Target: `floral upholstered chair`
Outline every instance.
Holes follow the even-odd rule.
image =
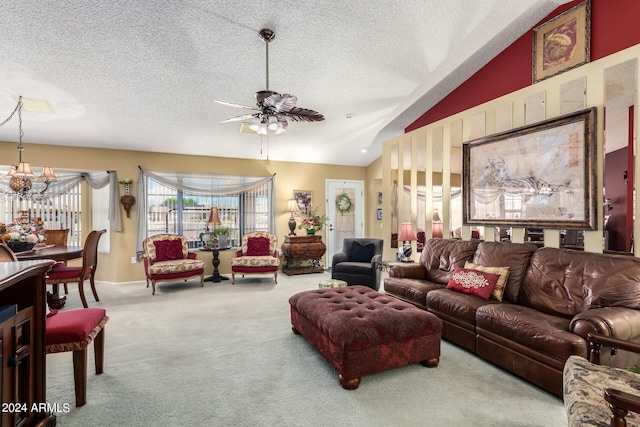
[[[277,282],[277,275],[279,267],[279,261],[276,235],[266,232],[257,231],[244,234],[242,240],[242,248],[236,252],[236,257],[232,259],[232,284],[235,284],[235,274],[240,272],[244,278],[244,274],[260,274],[273,273],[275,285]]]
[[[589,360],[583,357],[575,355],[569,357],[565,364],[563,374],[563,398],[568,420],[568,427],[597,426],[613,426],[640,425],[640,374],[637,367],[627,369],[609,366],[600,365],[600,355],[603,348],[611,349],[611,354],[616,354],[620,351],[630,352],[621,357],[631,357],[632,363],[638,360],[632,355],[640,353],[640,344],[634,342],[620,340],[612,337],[588,333],[588,339],[590,349]],[[622,366],[630,366],[624,362]],[[617,356],[610,356],[611,360]]]
[[[156,283],[162,281],[168,281],[187,280],[192,278],[199,277],[201,287],[204,286],[204,277],[205,261],[197,260],[195,254],[188,251],[187,239],[183,236],[174,234],[159,234],[147,238],[143,241],[144,259],[147,287],[149,287],[149,281],[151,281],[152,287],[152,294],[155,295]]]

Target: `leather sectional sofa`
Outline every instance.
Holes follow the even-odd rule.
[[[640,342],[640,259],[630,256],[598,254],[558,248],[539,248],[530,244],[432,239],[426,242],[418,263],[393,267],[384,282],[384,289],[386,293],[437,315],[443,322],[442,337],[558,396],[562,396],[562,374],[565,361],[571,354],[587,357],[588,347],[586,336],[589,331],[630,341]],[[490,267],[510,267],[502,302],[492,298],[488,300],[446,288],[456,267],[464,267],[466,261]],[[619,354],[611,359],[615,365],[629,366],[633,362],[628,355]]]

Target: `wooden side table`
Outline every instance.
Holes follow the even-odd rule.
[[[285,263],[281,271],[288,275],[292,275],[312,273],[320,273],[324,272],[321,259],[326,251],[326,247],[322,240],[322,236],[310,235],[304,236],[286,236],[284,242],[281,247],[285,259]]]
[[[216,282],[214,283],[220,282],[223,280],[229,280],[229,278],[220,274],[218,268],[220,263],[219,256],[220,251],[228,250],[233,248],[226,247],[224,248],[199,248],[199,251],[212,252],[212,263],[214,268],[213,271],[213,275],[204,279],[205,282]]]

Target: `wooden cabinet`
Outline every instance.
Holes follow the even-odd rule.
[[[321,273],[324,271],[321,258],[326,251],[326,246],[322,241],[322,236],[309,235],[305,236],[287,236],[281,248],[285,259],[285,263],[281,271],[288,275],[304,274],[309,273]]]
[[[2,366],[0,370],[1,378],[1,426],[53,426],[57,423],[55,416],[49,409],[46,398],[45,310],[46,298],[45,276],[54,262],[48,261],[0,262],[0,305],[16,305],[18,311],[16,315],[0,324],[0,334],[2,353],[0,357]]]

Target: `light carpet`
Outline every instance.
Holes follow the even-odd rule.
[[[96,303],[88,293],[89,306],[105,307],[111,320],[106,326],[105,365],[103,375],[94,375],[92,344],[88,364],[87,405],[75,408],[71,352],[47,355],[47,397],[49,403],[69,404],[71,411],[58,413],[58,425],[63,426],[330,426],[567,426],[565,411],[560,399],[444,340],[439,366],[432,369],[416,364],[363,377],[358,390],[348,391],[340,388],[337,372],[301,337],[291,331],[288,298],[296,292],[317,288],[318,282],[330,276],[325,273],[287,277],[279,274],[277,286],[267,277],[248,276],[235,282],[207,283],[201,289],[197,281],[159,284],[155,297],[143,282],[121,284],[97,283],[101,301]],[[76,286],[71,285],[66,309],[81,308]]]

